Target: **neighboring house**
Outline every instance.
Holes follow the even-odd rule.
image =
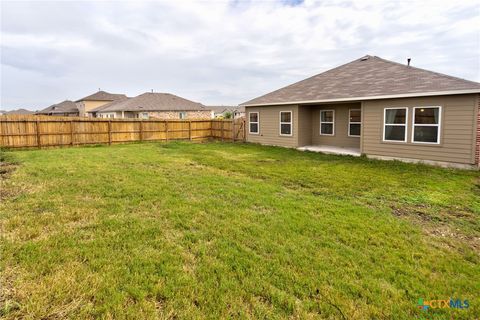
[[[247,114],[247,141],[265,144],[347,154],[364,154],[370,157],[385,159],[396,159],[416,162],[421,161],[435,164],[465,167],[479,164],[480,134],[479,94],[480,84],[367,55],[359,59],[262,96],[244,103]]]
[[[19,109],[8,111],[2,111],[2,114],[5,115],[32,115],[36,112],[25,109],[21,108]]]
[[[62,102],[57,104],[52,105],[40,111],[36,112],[36,114],[43,115],[65,116],[73,116],[78,117],[79,115],[79,111],[75,102],[68,100],[66,100]]]
[[[158,93],[148,92],[138,96],[112,102],[91,110],[98,118],[139,118],[146,119],[150,118],[163,119],[212,119],[212,111],[208,109],[200,103],[194,102],[169,93]]]
[[[214,118],[225,118],[228,112],[232,115],[234,119],[240,118],[245,116],[245,108],[242,106],[207,106],[207,108],[212,110],[214,114]]]
[[[79,114],[81,117],[88,116],[90,117],[94,115],[90,111],[113,101],[122,100],[128,97],[123,94],[115,94],[109,93],[105,91],[99,91],[95,93],[85,97],[76,101],[75,102],[78,108]]]

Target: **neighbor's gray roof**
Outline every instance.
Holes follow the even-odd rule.
[[[245,110],[246,109],[242,106],[206,106],[207,109],[212,110],[216,113],[220,113],[231,112],[235,111],[244,112]]]
[[[114,101],[122,98],[126,98],[126,95],[122,94],[115,94],[109,93],[105,91],[99,91],[95,93],[78,100],[75,102],[84,101]]]
[[[440,92],[444,93],[458,91],[465,91],[480,92],[480,83],[466,80],[394,62],[377,57],[369,55],[280,89],[243,103],[240,105],[264,105],[301,102],[319,102],[333,100],[353,100],[359,98],[373,99],[378,98],[386,98],[392,96],[421,96],[427,93],[435,94]]]
[[[33,111],[21,108],[16,110],[6,111],[3,113],[6,115],[23,115],[34,114],[35,112]]]
[[[51,114],[60,113],[77,113],[79,112],[77,107],[75,103],[74,102],[69,100],[66,100],[62,102],[57,104],[52,105],[36,113],[39,114],[48,114],[53,113]]]
[[[200,103],[194,102],[172,94],[166,93],[152,93],[148,92],[135,97],[112,102],[94,109],[90,112],[102,112],[125,111],[187,111],[210,110]]]

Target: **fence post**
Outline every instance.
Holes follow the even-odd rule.
[[[108,142],[110,146],[112,143],[112,135],[111,124],[111,120],[108,120],[108,130],[109,142]]]
[[[187,123],[189,123],[189,139],[191,142],[192,138],[192,134],[191,125],[191,120]]]
[[[223,143],[224,139],[224,120],[221,120],[221,140]]]
[[[247,141],[246,140],[246,120],[243,120],[243,142]]]
[[[168,126],[168,120],[165,120],[165,135],[166,141],[167,143],[169,139],[168,134],[169,133]]]
[[[232,125],[232,142],[235,142],[235,121],[233,117],[231,121]]]
[[[140,134],[139,132],[140,137],[140,141],[143,141],[143,120],[140,120]]]
[[[74,133],[73,124],[73,120],[71,120],[70,123],[70,133],[71,143],[70,143],[73,147],[74,143]]]
[[[40,121],[38,120],[36,120],[36,130],[37,144],[38,148],[41,148],[40,130]]]

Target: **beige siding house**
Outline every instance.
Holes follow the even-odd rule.
[[[374,56],[366,56],[359,59],[241,104],[246,108],[247,130],[247,141],[257,143],[282,146],[331,153],[358,155],[364,154],[374,158],[421,162],[458,167],[471,167],[479,165],[480,150],[480,84],[390,61]]]
[[[93,115],[92,110],[102,106],[113,101],[122,100],[128,98],[123,94],[114,94],[99,90],[99,91],[76,101],[75,102],[77,106],[79,113],[81,117],[87,116],[92,117]]]
[[[172,120],[195,119],[209,119],[213,118],[213,112],[200,103],[194,102],[172,94],[166,93],[158,93],[148,92],[132,98],[123,98],[106,104],[91,110],[91,113],[100,118],[126,118],[155,119]]]

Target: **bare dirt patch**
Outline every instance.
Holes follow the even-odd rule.
[[[14,195],[14,191],[6,187],[6,182],[10,175],[14,172],[18,165],[14,164],[15,163],[8,162],[1,158],[0,159],[0,201],[10,197]]]
[[[439,239],[444,239],[463,242],[472,248],[476,252],[480,255],[480,237],[464,233],[448,224],[448,217],[469,217],[473,215],[473,213],[466,211],[456,211],[450,210],[447,212],[438,212],[438,215],[433,215],[427,211],[432,209],[426,205],[419,205],[412,207],[399,207],[391,206],[392,214],[400,218],[413,220],[414,224],[418,225],[426,235]]]

